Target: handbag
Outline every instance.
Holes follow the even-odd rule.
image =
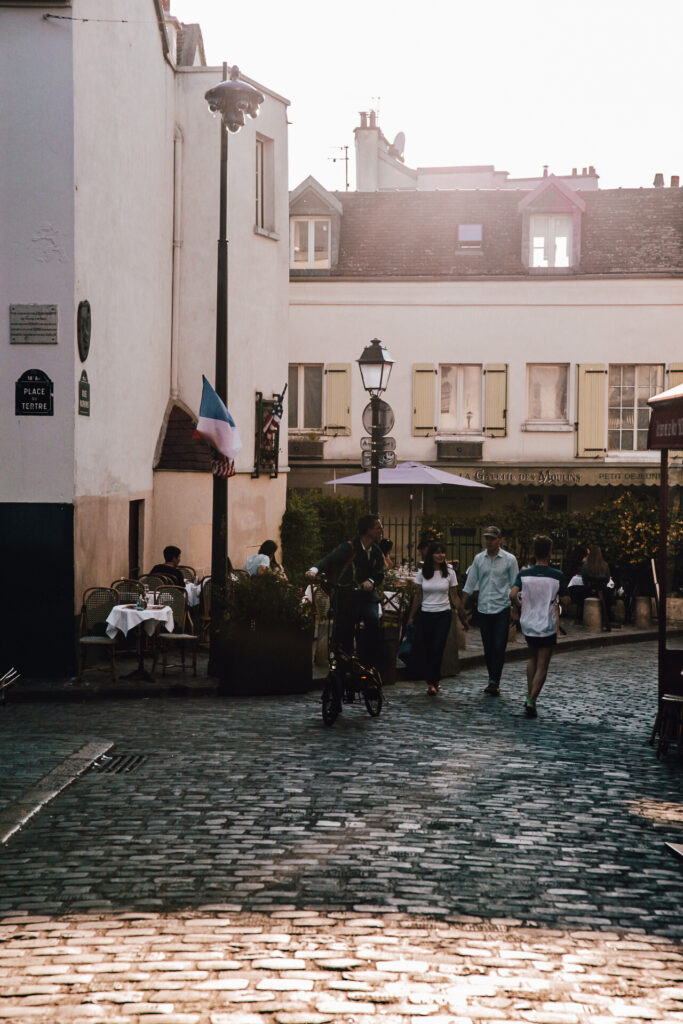
[[[397,654],[398,658],[407,666],[411,659],[415,640],[415,626],[413,622],[406,626]]]

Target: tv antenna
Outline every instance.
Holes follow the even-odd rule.
[[[349,191],[349,162],[348,145],[343,146],[333,147],[333,149],[342,151],[344,155],[342,156],[328,158],[334,163],[341,161],[343,161],[345,165],[345,190]]]
[[[376,120],[379,124],[380,114],[380,109],[381,95],[376,97],[372,97],[371,100],[376,116]]]

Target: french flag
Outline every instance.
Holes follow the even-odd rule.
[[[203,375],[203,388],[200,406],[199,418],[193,435],[194,439],[201,440],[212,446],[213,474],[226,477],[234,475],[234,457],[243,448],[235,422],[223,402]]]

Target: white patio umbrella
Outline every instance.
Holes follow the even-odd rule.
[[[437,486],[450,486],[485,489],[494,489],[490,486],[464,477],[416,462],[404,462],[392,469],[379,469],[379,486],[410,486],[409,527],[409,546],[412,533],[414,487]],[[326,485],[346,486],[351,485],[370,486],[371,473],[368,471],[348,476],[326,481]]]

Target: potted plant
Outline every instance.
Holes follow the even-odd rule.
[[[303,602],[300,590],[276,574],[267,572],[259,576],[245,577],[231,582],[227,589],[224,630],[225,665],[220,680],[221,692],[233,695],[254,695],[300,693],[312,688],[313,611],[309,602]]]

